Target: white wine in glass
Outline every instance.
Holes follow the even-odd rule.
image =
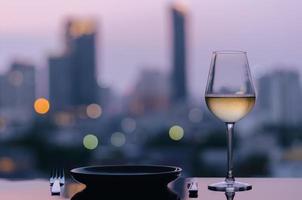
[[[233,123],[238,121],[241,119],[251,111],[255,103],[255,96],[253,95],[208,95],[204,98],[206,99],[206,103],[210,111],[218,118],[222,121],[225,122],[229,122]]]
[[[219,119],[226,124],[227,132],[227,174],[225,180],[222,182],[216,183],[208,186],[209,190],[222,191],[228,191],[229,189],[233,191],[243,191],[252,189],[252,185],[236,181],[235,180],[233,172],[233,146],[232,148],[234,129],[234,125],[251,111],[256,101],[256,96],[249,68],[246,52],[238,51],[218,51],[213,53],[213,54],[205,95],[205,101],[210,111]]]

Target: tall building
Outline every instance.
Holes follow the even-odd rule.
[[[65,28],[65,33],[64,37],[65,41],[65,50],[63,55],[49,58],[50,85],[50,98],[52,102],[54,110],[64,110],[70,107],[74,107],[99,102],[99,89],[97,84],[96,69],[96,37],[97,31],[96,23],[92,20],[72,19],[67,21]]]
[[[0,109],[2,115],[13,120],[20,121],[25,121],[30,119],[33,115],[33,105],[35,98],[35,69],[33,65],[25,63],[19,62],[14,62],[7,73],[1,76],[0,81],[0,93],[1,111]]]
[[[71,69],[70,60],[68,56],[58,56],[56,57],[54,56],[49,58],[48,62],[49,68],[49,83],[50,81],[49,87],[50,101],[53,109],[57,111],[58,110],[63,110],[67,109],[73,105],[72,98],[72,76]]]
[[[176,2],[176,3],[172,5],[171,11],[172,17],[172,31],[173,29],[172,38],[172,47],[173,51],[172,62],[173,63],[172,72],[171,82],[172,88],[172,101],[177,102],[181,101],[185,101],[187,97],[187,81],[186,77],[187,73],[186,71],[187,65],[187,59],[186,52],[187,48],[186,43],[186,25],[187,7],[180,2]]]
[[[264,113],[266,122],[268,122],[288,125],[292,125],[301,122],[301,115],[302,107],[300,102],[299,102],[302,96],[301,89],[300,81],[298,72],[294,71],[277,70],[267,75],[261,77],[258,82],[258,102],[259,110]]]
[[[10,103],[14,106],[26,107],[30,107],[31,108],[35,99],[35,70],[34,66],[30,64],[14,62],[11,66],[10,70],[7,75],[9,84],[13,89],[11,90],[15,92],[11,94],[14,96],[10,99]]]
[[[70,61],[72,73],[72,91],[73,101],[74,105],[85,105],[89,104],[94,103],[98,100],[98,89],[96,75],[96,23],[91,20],[68,20],[66,27],[66,41],[68,54],[70,55]]]

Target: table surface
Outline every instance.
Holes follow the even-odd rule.
[[[62,196],[51,196],[50,191],[49,182],[45,180],[11,181],[0,179],[0,198],[10,200],[56,200],[65,200],[70,199],[77,193],[85,188],[84,185],[73,182],[67,183],[61,195]],[[302,179],[296,178],[239,178],[238,181],[247,182],[253,185],[253,190],[242,192],[237,192],[234,199],[247,200],[265,199],[266,200],[282,200],[289,199],[293,200],[301,198],[302,194]],[[220,200],[226,199],[224,192],[218,192],[210,191],[206,188],[208,184],[224,180],[220,178],[189,178],[185,179],[180,179],[169,187],[176,189],[181,199],[217,200],[222,199]],[[198,198],[188,198],[187,183],[193,180],[198,182]],[[165,199],[160,197],[156,199],[164,200]],[[102,197],[101,193],[99,197]]]

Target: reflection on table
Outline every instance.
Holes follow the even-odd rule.
[[[154,190],[135,190],[135,187],[131,190],[127,191],[128,188],[123,188],[125,189],[121,191],[116,189],[109,190],[103,192],[90,190],[86,188],[82,191],[75,194],[71,199],[72,200],[99,200],[100,198],[109,199],[114,199],[112,200],[119,199],[123,199],[142,200],[140,199],[149,200],[161,199],[166,200],[180,200],[179,196],[174,192],[170,189],[166,188],[159,190],[158,189]]]
[[[94,192],[86,190],[84,185],[73,182],[68,182],[62,192],[61,196],[51,196],[50,191],[49,182],[45,180],[15,181],[0,180],[0,195],[1,199],[14,200],[68,200],[66,199],[79,200],[84,199],[91,200],[104,198],[105,199],[143,199],[166,200],[178,199],[189,200],[225,200],[226,198],[224,192],[215,192],[207,190],[207,186],[212,183],[221,180],[221,178],[194,178],[194,181],[198,182],[198,198],[189,198],[189,195],[187,187],[187,183],[193,181],[190,178],[185,180],[181,179],[168,186],[173,190],[165,190],[154,192],[145,192],[145,191],[136,193],[137,195],[126,190],[115,188],[111,191],[102,191],[101,187],[98,192]],[[234,200],[256,200],[260,199],[271,200],[283,200],[287,199],[292,200],[300,199],[302,195],[302,190],[300,189],[302,185],[302,179],[274,178],[238,178],[239,181],[249,182],[253,185],[253,189],[251,191],[241,192],[236,192]]]

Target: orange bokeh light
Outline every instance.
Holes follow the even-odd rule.
[[[89,118],[95,119],[101,116],[102,112],[102,109],[100,105],[96,104],[91,104],[89,105],[88,105],[86,109],[86,113]]]
[[[34,103],[34,107],[35,111],[39,114],[45,114],[49,111],[50,105],[49,101],[47,99],[43,98],[38,98]]]
[[[11,158],[5,157],[4,157],[0,159],[0,172],[6,173],[10,173],[14,171],[16,168],[16,166],[14,162]]]

